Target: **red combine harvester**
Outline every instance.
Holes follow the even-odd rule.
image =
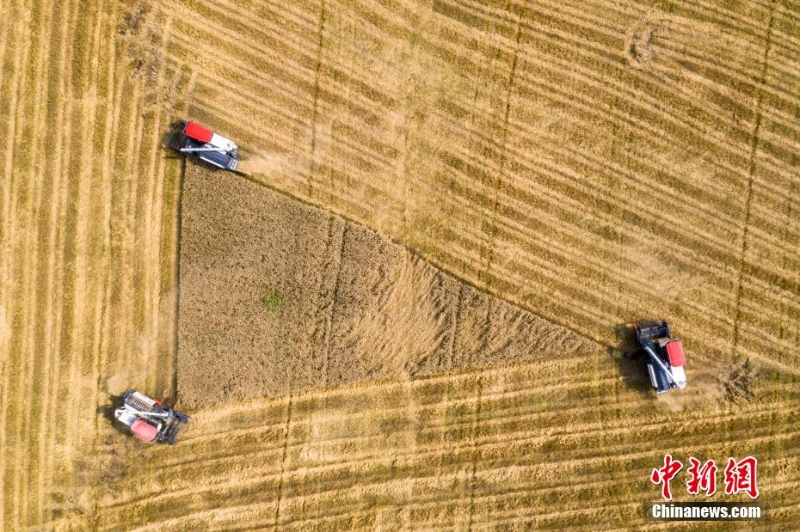
[[[672,337],[670,329],[666,320],[655,320],[636,323],[633,327],[640,345],[648,356],[647,366],[652,385],[657,394],[666,392],[673,388],[682,389],[686,387],[686,377],[684,368],[686,361],[682,345],[680,340]]]
[[[187,416],[162,405],[160,401],[151,398],[133,389],[128,389],[123,396],[123,406],[115,410],[115,418],[127,426],[134,435],[147,442],[162,441],[171,445],[175,445],[175,439],[181,430],[191,419]]]
[[[238,147],[234,142],[217,134],[196,122],[188,121],[184,125],[175,148],[181,152],[197,158],[217,167],[227,170],[236,171],[238,164]]]

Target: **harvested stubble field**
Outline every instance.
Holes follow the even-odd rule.
[[[795,529],[800,526],[798,392],[800,352],[800,220],[798,205],[800,4],[791,0],[715,1],[478,2],[473,0],[269,2],[174,0],[139,3],[5,0],[0,5],[0,463],[0,529],[389,528],[656,527],[641,515],[641,504],[660,499],[648,476],[668,452],[682,459],[758,456],[761,500],[769,519],[747,528]],[[239,400],[189,411],[195,419],[178,448],[142,447],[113,430],[101,409],[128,384],[178,401],[184,384],[176,368],[180,162],[161,150],[161,136],[173,119],[184,116],[200,119],[243,144],[250,158],[241,165],[256,180],[352,221],[326,217],[382,243],[384,235],[422,257],[408,260],[411,279],[429,279],[434,265],[483,301],[504,301],[607,347],[491,368],[469,369],[485,352],[450,373],[414,378],[385,363],[383,381],[293,391],[278,398]],[[633,318],[668,316],[688,347],[690,388],[663,401],[645,395],[645,376],[618,353],[617,326]],[[287,296],[274,314],[296,308]],[[398,330],[413,319],[404,305]],[[272,334],[290,337],[290,323]]]

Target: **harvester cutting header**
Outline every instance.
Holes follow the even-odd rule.
[[[668,391],[672,388],[683,389],[686,385],[686,377],[684,369],[686,360],[682,345],[680,340],[672,337],[670,329],[666,320],[639,322],[633,326],[640,346],[648,356],[647,367],[653,388],[660,394]]]
[[[226,170],[235,171],[238,165],[238,146],[232,141],[193,121],[187,121],[178,137],[178,141],[174,146],[178,151],[197,158],[212,165]]]

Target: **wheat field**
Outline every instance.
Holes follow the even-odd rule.
[[[661,496],[648,475],[668,451],[681,460],[757,456],[765,519],[747,527],[791,529],[800,526],[798,392],[800,352],[800,237],[798,151],[800,147],[800,3],[789,1],[716,2],[710,1],[485,2],[454,0],[92,2],[4,0],[0,5],[0,402],[0,530],[448,528],[659,528],[642,510]],[[146,446],[122,436],[107,419],[110,398],[130,385],[180,404],[176,351],[183,161],[163,148],[163,135],[174,120],[187,117],[206,123],[241,144],[248,179],[376,231],[456,279],[601,345],[596,349],[504,366],[360,382],[190,410],[193,421],[176,447]],[[646,376],[620,354],[620,326],[634,319],[666,316],[688,349],[688,389],[657,399],[646,393]]]

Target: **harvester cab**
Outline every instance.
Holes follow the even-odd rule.
[[[161,402],[133,389],[128,389],[123,396],[123,406],[115,410],[115,418],[128,427],[135,436],[147,442],[163,441],[171,445],[175,445],[175,439],[184,426],[190,421],[189,417],[168,407],[163,406]]]
[[[236,171],[238,164],[238,146],[232,141],[193,121],[189,121],[184,124],[179,136],[177,144],[173,146],[177,150],[188,155],[199,159],[216,167],[232,171]]]
[[[658,394],[666,392],[673,388],[682,389],[686,387],[685,362],[685,356],[680,339],[673,338],[667,320],[656,320],[636,323],[634,327],[638,341],[641,347],[648,356],[647,367],[653,388]]]

